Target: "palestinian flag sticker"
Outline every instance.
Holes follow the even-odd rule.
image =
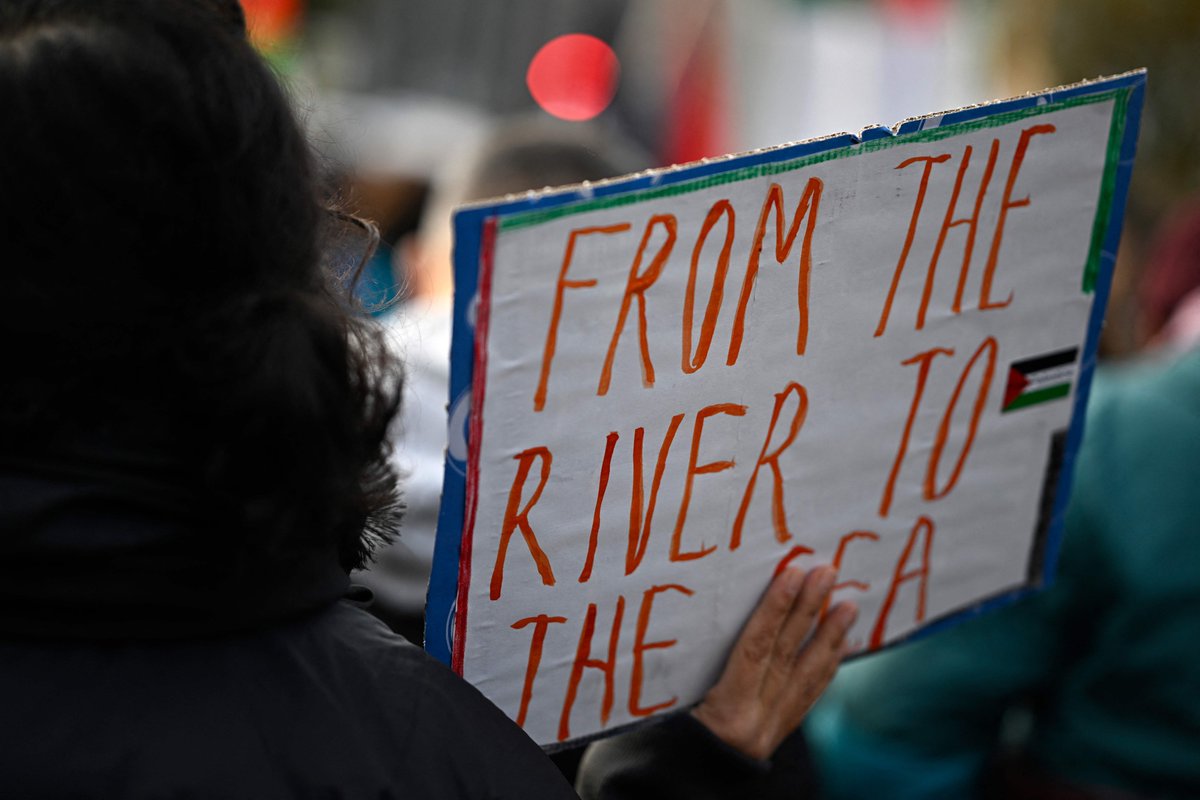
[[[1078,347],[1058,351],[1015,362],[1010,365],[1008,379],[1001,409],[1003,413],[1067,397],[1070,393],[1077,368]]]

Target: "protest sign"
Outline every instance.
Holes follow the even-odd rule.
[[[862,610],[850,639],[864,653],[1017,596],[1051,576],[1119,232],[1146,75],[1138,72],[987,105],[735,157],[466,207],[455,217],[457,299],[452,361],[451,441],[428,615],[427,645],[546,746],[566,743],[690,706],[711,686],[733,641],[772,575],[783,566],[832,563],[840,569],[834,600],[854,599]]]

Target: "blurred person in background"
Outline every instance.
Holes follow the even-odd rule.
[[[422,642],[425,601],[431,567],[447,445],[447,409],[453,293],[451,210],[458,204],[527,191],[613,177],[647,167],[646,158],[616,132],[535,117],[525,117],[498,123],[491,131],[449,153],[435,176],[428,205],[416,238],[400,242],[406,297],[384,321],[389,341],[405,365],[406,378],[402,408],[395,432],[394,462],[403,476],[406,511],[403,537],[392,545],[381,549],[370,568],[353,574],[355,581],[369,587],[376,597],[370,610],[412,641]]]
[[[369,94],[322,92],[312,97],[292,98],[303,110],[301,115],[307,135],[319,152],[331,186],[336,187],[341,205],[372,221],[380,231],[380,242],[357,281],[354,292],[366,310],[377,317],[388,317],[412,290],[408,283],[406,250],[410,248],[427,203],[430,186],[440,167],[476,143],[488,128],[488,117],[475,107],[450,99],[410,92]]]
[[[0,784],[13,797],[570,797],[570,788],[531,740],[475,690],[354,605],[348,575],[396,531],[395,478],[386,461],[388,431],[399,401],[399,373],[379,331],[359,316],[342,288],[347,219],[321,207],[309,151],[276,80],[247,42],[240,9],[234,0],[6,0],[0,7],[0,106],[0,250],[4,255],[0,350],[7,377],[0,409]],[[804,646],[834,577],[829,568],[786,572],[773,582],[732,653],[725,673],[694,712],[716,739],[752,758],[771,749],[796,726],[835,668],[854,609],[835,610]]]

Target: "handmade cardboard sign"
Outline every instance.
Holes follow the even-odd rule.
[[[871,651],[1028,590],[1051,576],[1120,225],[1146,75],[1138,72],[1012,100],[746,155],[468,207],[456,215],[457,314],[452,357],[451,445],[429,610],[428,645],[544,745],[570,742],[693,705],[717,677],[730,647],[773,574],[787,564],[838,566],[835,600],[854,598],[862,612],[850,636],[859,652]]]

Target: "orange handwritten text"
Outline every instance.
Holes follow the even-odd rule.
[[[615,225],[595,227],[588,227],[572,230],[568,236],[563,261],[558,278],[549,326],[546,337],[540,375],[534,398],[534,411],[539,412],[544,409],[552,362],[556,351],[558,329],[563,309],[565,290],[591,287],[596,285],[596,279],[573,280],[566,277],[573,258],[577,240],[581,236],[597,234],[609,235],[627,231],[632,227],[628,222]]]
[[[610,387],[613,365],[618,344],[625,325],[632,301],[636,298],[638,305],[638,325],[643,384],[648,387],[654,386],[655,374],[649,351],[647,328],[647,312],[644,294],[660,276],[676,240],[677,223],[674,214],[652,216],[647,225],[632,264],[615,327],[603,366],[596,395],[606,395]],[[666,232],[666,238],[644,273],[639,273],[644,255],[655,225],[662,225]]]
[[[919,580],[919,585],[915,616],[916,623],[925,619],[927,589],[930,569],[930,553],[934,536],[934,524],[928,516],[922,516],[917,521],[897,562],[891,583],[880,610],[870,638],[870,648],[875,649],[882,645],[885,637],[887,624],[900,586],[904,583],[913,580]],[[905,571],[918,537],[921,533],[925,533],[920,567],[914,570]]]
[[[718,414],[740,417],[745,415],[747,407],[743,405],[730,403],[721,403],[705,407],[698,412],[695,420],[689,461],[680,508],[670,546],[670,560],[675,562],[699,559],[710,554],[716,549],[716,544],[693,551],[682,551],[681,539],[692,494],[695,475],[712,474],[732,468],[735,463],[732,459],[710,462],[702,465],[698,465],[699,451],[705,420]]]
[[[987,336],[964,367],[944,411],[930,455],[923,485],[922,495],[926,501],[938,500],[949,494],[958,482],[977,435],[996,366],[998,346],[994,338]],[[934,358],[939,355],[953,356],[954,351],[946,348],[933,348],[904,361],[903,365],[920,364],[912,402],[898,449],[882,495],[879,511],[880,517],[886,517],[890,511],[896,483],[902,466]],[[988,357],[959,457],[951,474],[942,488],[936,486],[938,467],[949,438],[957,403],[967,380],[984,353]]]
[[[616,654],[624,608],[624,597],[618,596],[617,603],[609,639],[608,659],[591,659],[591,645],[596,622],[597,608],[595,603],[589,604],[569,680],[558,732],[558,739],[562,741],[570,738],[569,725],[570,714],[576,699],[579,685],[585,668],[592,668],[600,670],[604,676],[605,688],[600,712],[601,722],[606,723],[609,717],[613,702],[613,692]]]
[[[815,177],[809,179],[798,203],[788,233],[784,236],[784,204],[782,187],[777,183],[771,184],[761,210],[734,319],[726,364],[732,366],[737,362],[743,338],[746,312],[758,271],[766,230],[768,215],[774,211],[775,227],[775,259],[780,265],[788,258],[802,221],[808,218],[801,246],[797,288],[798,318],[796,353],[801,356],[805,353],[809,321],[809,286],[811,270],[811,244],[824,182]]]
[[[931,453],[924,484],[924,496],[926,500],[940,499],[948,494],[955,486],[961,474],[977,433],[996,365],[998,346],[994,338],[987,336],[963,370],[945,411]],[[935,487],[939,461],[946,445],[956,405],[965,383],[975,364],[986,351],[988,360],[978,391],[967,434],[956,465],[944,487],[940,490]]]
[[[531,641],[529,655],[518,715],[516,720],[517,726],[523,726],[526,718],[534,687],[534,680],[539,667],[543,650],[545,637],[550,624],[567,622],[566,617],[542,615],[526,618],[512,624],[512,629],[519,630],[531,624],[535,625]]]
[[[685,415],[681,413],[673,417],[660,447],[651,486],[649,501],[643,519],[643,448],[644,428],[640,427],[635,430],[633,449],[633,476],[626,560],[626,575],[631,574],[638,566],[644,557],[650,534],[651,524],[659,490],[665,470],[667,459],[676,433]]]
[[[556,584],[548,557],[540,546],[528,520],[528,514],[539,500],[549,478],[553,456],[546,447],[538,446],[521,452],[513,458],[518,461],[518,469],[511,488],[501,530],[501,534],[490,586],[490,597],[492,601],[498,600],[501,594],[505,561],[509,543],[513,532],[519,527],[532,556],[543,583],[550,586]],[[535,459],[540,459],[541,471],[538,486],[526,504],[518,512],[525,482]]]
[[[773,577],[777,577],[781,574],[795,561],[805,555],[811,555],[815,552],[808,546],[798,545],[791,548],[787,554],[778,562],[773,572]]]
[[[592,572],[597,545],[601,518],[601,511],[610,476],[612,456],[620,434],[614,431],[609,433],[606,439],[606,445],[600,474],[596,500],[586,559],[578,579],[580,583],[587,582],[590,578]]]
[[[682,370],[686,375],[698,371],[705,363],[714,333],[724,294],[724,287],[735,230],[735,214],[729,200],[719,200],[711,206],[693,250],[684,300],[682,322]],[[692,347],[693,321],[697,275],[700,258],[709,234],[722,216],[725,216],[725,237],[718,258],[698,340],[694,353]]]
[[[993,173],[999,150],[1000,140],[993,139],[987,163],[980,184],[971,216],[958,219],[953,219],[964,176],[970,162],[972,148],[968,145],[965,150],[962,162],[931,260],[917,326],[918,330],[923,327],[935,271],[950,228],[959,225],[968,225],[964,246],[964,253],[952,308],[955,314],[960,313],[962,300],[974,247],[980,213]]]
[[[874,337],[881,337],[885,331],[890,313],[903,271],[912,247],[918,222],[925,198],[929,181],[933,166],[951,159],[949,154],[942,154],[935,156],[925,156],[909,158],[898,165],[895,169],[904,169],[915,163],[925,162],[910,222],[880,319]]]
[[[1056,126],[1049,124],[1039,124],[1022,130],[1014,154],[1002,198],[994,236],[985,266],[981,287],[979,309],[984,310],[1005,307],[1011,303],[1012,295],[1002,302],[992,302],[990,295],[1009,209],[1027,206],[1031,203],[1029,196],[1013,201],[1011,197],[1017,177],[1026,155],[1030,139],[1034,136],[1056,132]]]
[[[772,472],[772,517],[776,538],[781,543],[788,541],[792,535],[787,526],[783,494],[783,476],[778,461],[783,452],[792,444],[804,422],[808,407],[807,391],[799,383],[791,382],[782,392],[775,394],[775,404],[761,452],[748,481],[731,533],[730,550],[736,550],[740,545],[744,523],[754,492],[759,471],[763,465],[768,465]],[[788,397],[795,392],[797,399],[797,407],[790,424],[787,436],[773,451],[768,452],[778,419]]]
[[[655,595],[668,591],[677,591],[691,597],[695,592],[684,586],[676,584],[666,584],[652,587],[644,593],[637,620],[637,624],[633,648],[633,659],[632,674],[629,698],[629,712],[636,717],[643,717],[673,706],[678,700],[674,697],[647,707],[641,707],[641,698],[644,676],[644,654],[646,650],[670,648],[678,642],[674,639],[650,642],[645,641]]]
[[[886,517],[890,511],[897,479],[904,460],[914,424],[933,360],[938,355],[953,356],[954,350],[938,347],[918,354],[902,362],[902,365],[920,364],[915,391],[895,459],[884,488],[879,510],[879,517]]]
[[[836,549],[832,564],[836,574],[841,575],[845,551],[848,544],[858,539],[863,539],[878,542],[880,537],[875,532],[864,531],[853,531],[842,536]],[[821,618],[823,619],[828,611],[833,593],[844,588],[853,588],[863,593],[870,589],[870,583],[856,580],[845,580],[834,583],[821,609]]]

